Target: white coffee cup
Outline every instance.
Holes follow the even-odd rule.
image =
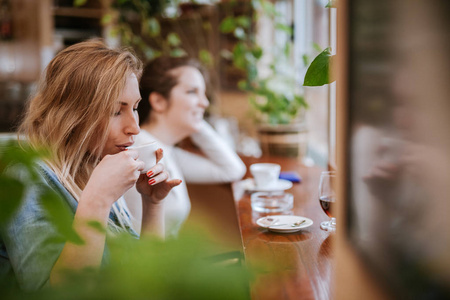
[[[257,187],[268,187],[276,185],[278,181],[280,173],[281,167],[280,165],[272,163],[258,163],[250,165],[250,171],[254,179],[255,183]]]
[[[131,146],[126,149],[135,150],[138,152],[138,159],[144,162],[145,163],[145,167],[144,168],[141,172],[141,174],[145,174],[149,169],[156,165],[156,150],[159,148],[157,143],[155,141],[153,142],[135,146]]]

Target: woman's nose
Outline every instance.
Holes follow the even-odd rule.
[[[206,96],[207,95],[204,95],[200,97],[200,103],[199,103],[202,108],[207,108],[209,105],[209,101]]]
[[[125,128],[126,134],[133,135],[137,135],[140,131],[140,129],[137,117],[133,115],[134,116],[130,116],[126,121]]]

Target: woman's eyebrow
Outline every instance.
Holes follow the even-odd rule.
[[[118,103],[122,106],[128,106],[128,103],[126,102],[120,102]],[[139,103],[142,99],[143,98],[139,98],[134,104],[135,104]]]

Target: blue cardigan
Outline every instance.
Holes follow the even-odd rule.
[[[60,196],[61,205],[68,207],[74,216],[78,203],[74,198],[59,181],[56,175],[47,165],[41,163],[36,167],[41,177],[40,184],[28,189],[21,206],[10,222],[2,229],[0,239],[0,281],[11,280],[22,289],[30,291],[37,290],[48,284],[50,273],[54,265],[63,249],[65,242],[63,238],[49,219],[43,207],[39,198],[39,188],[45,185],[57,192]],[[113,210],[111,210],[110,217],[116,225],[118,224],[117,217]],[[105,247],[102,264],[107,260],[107,248]],[[136,233],[133,229],[128,228],[129,233],[137,237]]]

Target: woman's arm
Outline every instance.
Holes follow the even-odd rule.
[[[191,136],[192,141],[198,146],[206,157],[189,152],[178,148],[174,149],[178,164],[187,182],[195,183],[216,182],[229,182],[241,179],[245,175],[246,167],[234,150],[229,147],[228,145],[206,121],[203,121],[202,127],[199,131]]]
[[[97,268],[100,264],[102,259],[104,248],[106,235],[105,231],[101,231],[88,225],[89,221],[97,221],[103,228],[107,227],[110,209],[114,202],[127,190],[132,187],[139,177],[140,171],[143,167],[143,162],[136,161],[137,155],[136,151],[129,150],[113,155],[106,155],[94,170],[79,200],[73,223],[74,230],[76,231],[84,242],[81,246],[68,241],[65,245],[50,274],[50,283],[55,284],[64,281],[64,272],[66,269],[73,270],[78,270],[90,267]]]
[[[164,214],[164,204],[160,202],[161,203],[153,203],[149,196],[142,196],[142,212],[141,232],[141,236],[157,236],[163,238],[165,237]]]
[[[84,242],[81,246],[67,241],[64,247],[50,274],[50,284],[54,285],[64,281],[63,273],[66,269],[75,270],[80,270],[89,267],[97,268],[100,264],[102,259],[105,243],[106,236],[104,232],[99,231],[88,225],[88,222],[95,221],[102,225],[106,229],[109,216],[110,206],[103,204],[105,202],[96,196],[84,191],[74,217],[73,228],[78,234]]]

